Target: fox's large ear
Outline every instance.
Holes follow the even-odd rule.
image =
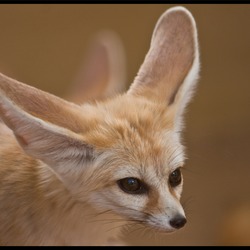
[[[0,74],[0,117],[13,132],[19,143],[26,153],[31,156],[41,160],[53,167],[55,171],[61,174],[64,172],[69,172],[73,162],[80,163],[90,158],[92,154],[92,148],[83,141],[81,134],[84,122],[81,117],[80,112],[80,107],[74,104],[65,101],[55,96],[19,82],[10,78]]]
[[[103,30],[96,34],[96,36],[90,41],[90,45],[85,59],[83,64],[78,71],[75,79],[73,80],[69,96],[70,100],[79,104],[88,101],[99,99],[101,99],[112,96],[125,90],[126,76],[126,68],[124,47],[118,35],[110,30]]]
[[[168,107],[173,109],[176,130],[180,128],[182,114],[192,95],[192,91],[198,77],[199,67],[199,56],[197,34],[196,25],[194,19],[189,11],[182,7],[174,7],[162,14],[157,23],[152,38],[150,48],[140,69],[135,79],[128,92],[129,95],[143,96],[152,100],[166,103]]]

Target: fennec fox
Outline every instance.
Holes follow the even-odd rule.
[[[78,105],[19,82],[1,74],[0,79],[0,116],[5,124],[11,129],[0,134],[0,244],[5,245],[108,245],[110,237],[118,234],[122,225],[138,223],[148,226],[162,232],[172,232],[184,226],[186,222],[185,214],[180,202],[183,181],[181,171],[184,161],[184,149],[181,144],[180,133],[182,126],[183,112],[190,99],[197,79],[199,68],[199,57],[196,25],[192,16],[184,7],[176,7],[168,10],[160,17],[154,30],[149,51],[133,83],[127,92],[99,101]]]

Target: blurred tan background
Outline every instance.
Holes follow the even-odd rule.
[[[184,191],[182,200],[186,209],[188,222],[185,228],[174,234],[166,235],[131,230],[124,235],[132,245],[209,245],[228,244],[235,245],[250,244],[250,166],[250,32],[250,5],[204,5],[187,4],[182,6],[187,7],[195,17],[198,27],[201,56],[201,75],[196,95],[186,114],[186,129],[183,134],[184,142],[187,147],[188,158],[184,175]],[[14,78],[59,96],[64,96],[83,60],[90,40],[97,31],[104,29],[110,29],[116,32],[123,41],[127,57],[127,88],[132,81],[148,50],[152,32],[158,18],[166,9],[176,5],[160,4],[139,4],[128,5],[119,4],[91,5],[87,4],[77,5],[66,4],[54,5],[35,5],[23,4],[10,5],[0,4],[0,71]],[[236,215],[232,215],[238,208],[242,208]]]

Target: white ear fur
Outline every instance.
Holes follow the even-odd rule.
[[[5,78],[10,81],[3,84],[3,82],[0,83],[0,116],[7,126],[12,130],[20,145],[28,155],[43,161],[54,169],[58,173],[62,175],[65,172],[70,171],[70,166],[72,166],[72,162],[76,164],[90,159],[92,155],[92,148],[84,142],[80,134],[78,134],[67,128],[59,126],[50,122],[35,116],[32,112],[27,112],[26,107],[22,107],[20,99],[19,106],[15,101],[16,94],[15,89],[8,86],[8,90],[12,93],[6,93],[5,84],[11,85],[11,81],[10,78]],[[69,169],[62,168],[61,166],[68,166]],[[13,82],[13,85],[20,85],[16,82]],[[40,91],[33,88],[38,94]],[[25,88],[25,84],[21,87]],[[27,86],[27,90],[31,87]],[[4,76],[1,76],[4,80]]]
[[[86,101],[108,97],[121,92],[125,90],[126,76],[126,61],[124,49],[122,42],[116,33],[108,30],[104,30],[98,33],[97,33],[95,37],[91,40],[87,55],[83,64],[80,68],[73,82],[70,92],[70,100],[71,100],[77,103],[82,103]]]
[[[175,113],[174,117],[176,129],[180,129],[183,111],[192,97],[192,93],[196,82],[198,78],[199,66],[199,54],[197,32],[195,21],[193,17],[189,11],[183,7],[175,7],[168,10],[162,14],[157,23],[153,33],[150,48],[140,69],[132,85],[127,93],[130,95],[141,96],[159,102],[165,102],[167,106],[173,108]]]

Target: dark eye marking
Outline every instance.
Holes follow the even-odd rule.
[[[169,183],[171,187],[175,187],[179,185],[182,181],[182,176],[180,168],[178,168],[175,170],[171,173],[170,172],[169,179]]]
[[[144,183],[140,180],[136,178],[132,177],[126,177],[128,178],[124,178],[117,181],[117,183],[121,190],[127,193],[132,194],[143,194],[147,193],[148,189],[145,183]]]

